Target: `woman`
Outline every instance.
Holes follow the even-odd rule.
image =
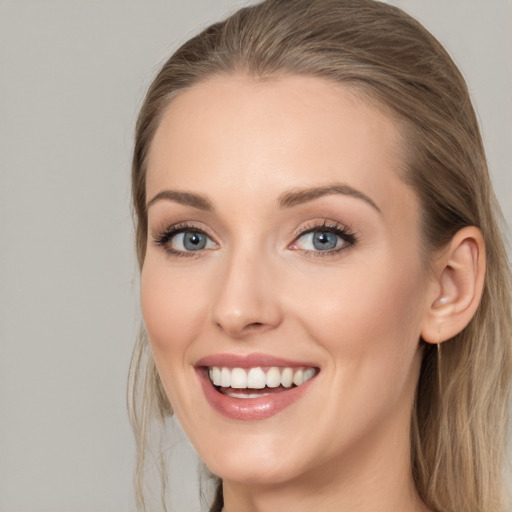
[[[314,510],[491,512],[503,510],[502,472],[511,370],[510,275],[497,221],[499,210],[491,188],[478,126],[463,78],[440,44],[422,27],[399,9],[371,0],[270,0],[240,11],[187,42],[166,63],[149,90],[137,124],[133,178],[144,329],[135,350],[130,380],[132,417],[139,444],[139,496],[143,508],[140,480],[151,420],[175,414],[207,467],[220,479],[213,510],[237,511]]]

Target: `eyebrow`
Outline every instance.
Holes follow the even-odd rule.
[[[206,197],[195,193],[169,190],[163,190],[155,195],[152,199],[147,202],[146,206],[146,210],[156,202],[162,200],[169,200],[174,202],[206,211],[213,211],[213,205]]]
[[[380,209],[372,199],[362,192],[346,184],[332,184],[326,186],[312,187],[295,189],[291,191],[281,194],[278,200],[279,208],[290,208],[311,201],[324,196],[338,194],[350,196],[364,201],[380,213],[382,213]],[[210,200],[205,196],[191,192],[168,190],[163,190],[155,195],[152,199],[147,202],[146,209],[161,200],[168,200],[205,211],[213,211],[214,207]]]
[[[375,209],[377,212],[382,213],[380,209],[372,199],[362,192],[348,185],[341,183],[331,184],[331,185],[308,188],[297,189],[283,194],[279,197],[279,208],[290,208],[313,200],[324,196],[338,194],[350,196],[364,201]]]

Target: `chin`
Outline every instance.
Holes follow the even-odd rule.
[[[224,453],[217,453],[214,457],[207,448],[206,457],[202,458],[206,465],[212,472],[223,480],[237,482],[242,484],[259,485],[279,484],[296,478],[300,472],[300,463],[283,453],[279,453],[254,441],[250,447],[242,446],[227,448]]]
[[[223,480],[248,485],[263,485],[267,486],[274,485],[278,485],[296,478],[298,475],[281,467],[276,468],[275,464],[271,463],[259,464],[253,464],[246,462],[243,466],[226,464],[222,463],[217,465],[219,470],[215,471],[211,468],[212,472]]]

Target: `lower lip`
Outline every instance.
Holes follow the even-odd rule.
[[[314,377],[303,384],[285,391],[278,392],[256,398],[236,398],[225,395],[217,391],[207,375],[205,370],[202,367],[198,372],[203,390],[210,405],[218,412],[224,416],[232,419],[250,421],[265,419],[275,415],[302,397],[315,379]]]

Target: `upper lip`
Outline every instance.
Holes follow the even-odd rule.
[[[267,367],[315,367],[317,366],[306,361],[299,361],[282,358],[266,354],[254,353],[242,355],[242,354],[221,353],[207,356],[200,359],[195,365],[197,367],[217,367],[240,368]]]

